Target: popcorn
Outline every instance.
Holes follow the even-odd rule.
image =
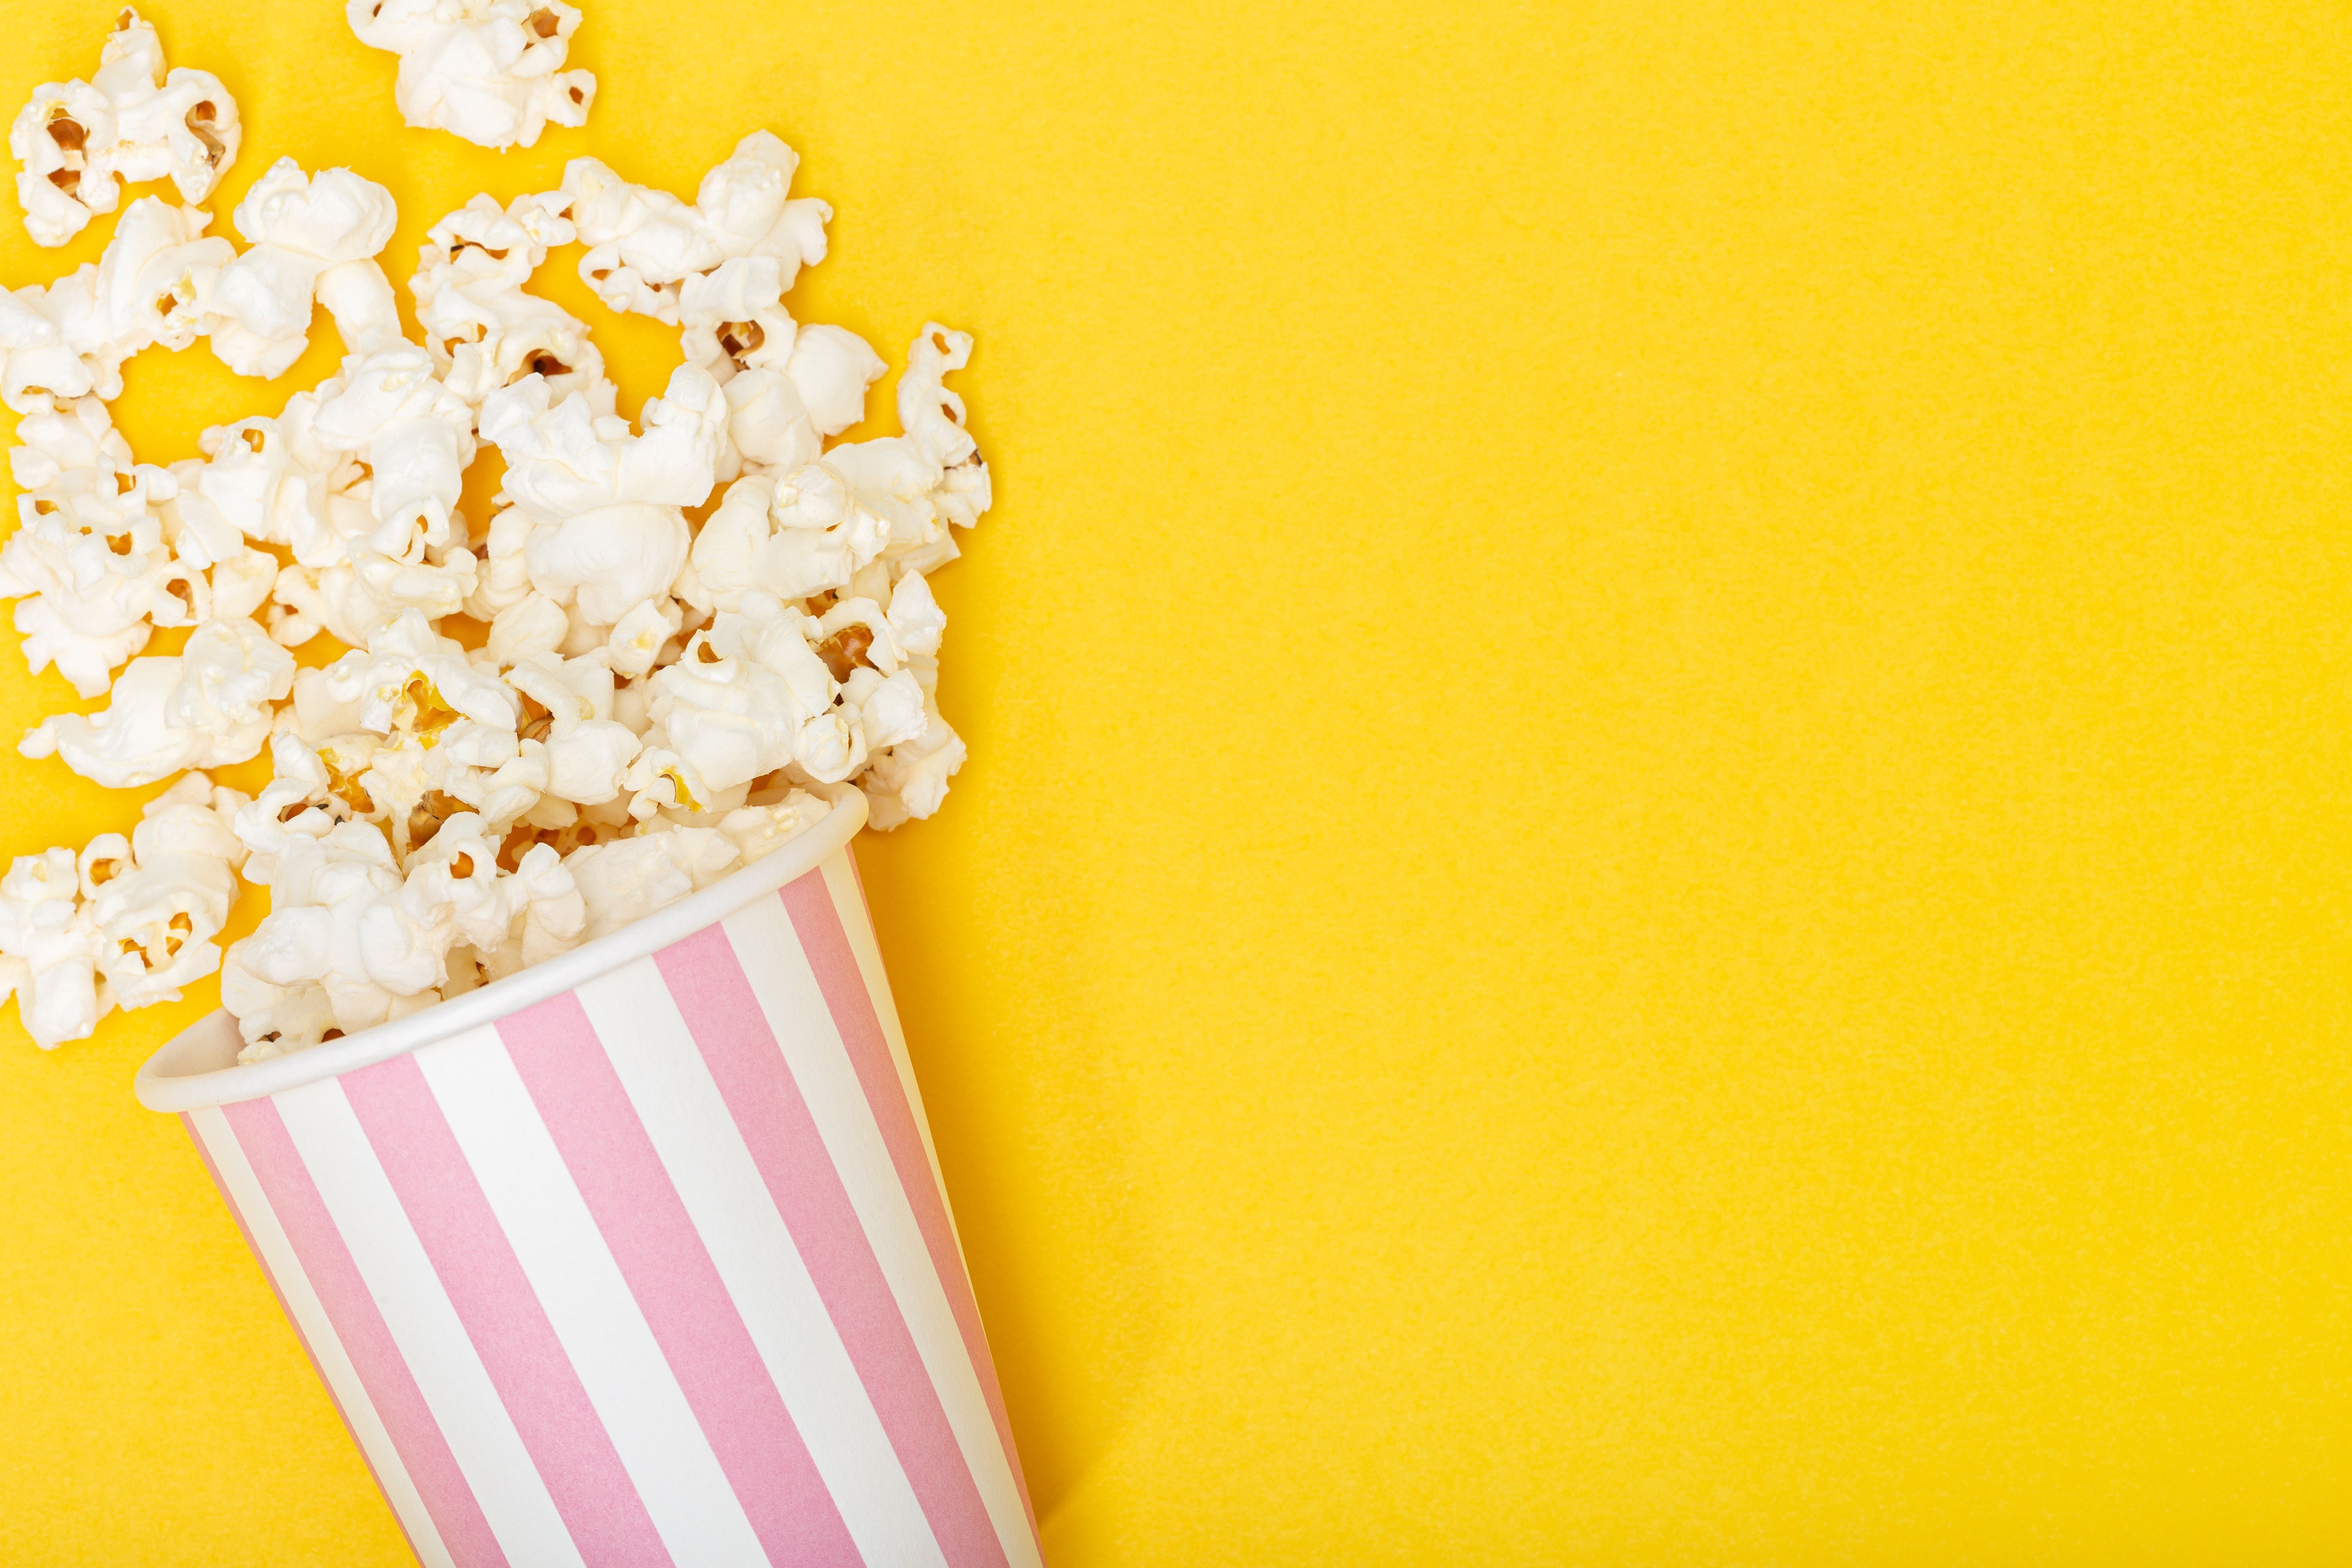
[[[0,886],[0,985],[18,998],[21,1021],[38,1046],[48,1050],[66,1041],[88,1037],[112,1002],[101,996],[98,963],[100,938],[96,923],[79,900],[80,883],[73,850],[54,847],[39,855],[16,858]]]
[[[374,525],[364,538],[368,551],[404,561],[424,548],[448,545],[465,470],[474,452],[473,411],[438,381],[431,357],[421,348],[403,344],[346,358],[340,376],[322,390],[311,430],[321,446],[359,456],[368,473],[366,502]]]
[[[567,950],[582,940],[586,912],[571,870],[552,847],[534,844],[510,871],[500,867],[499,839],[478,817],[463,812],[449,817],[401,873],[383,832],[373,824],[347,820],[313,836],[291,836],[271,868],[273,908],[250,938],[231,946],[223,967],[223,991],[247,1043],[239,1059],[263,1059],[414,1011],[418,1007]],[[240,817],[242,832],[256,814]]]
[[[613,719],[614,684],[610,668],[592,659],[564,659],[541,651],[518,662],[505,673],[507,681],[521,695],[527,717],[520,733],[524,743],[543,746],[547,761],[547,795],[579,805],[599,805],[617,797],[631,763],[642,748],[638,733]]]
[[[596,415],[578,394],[554,402],[545,377],[535,374],[491,395],[481,408],[480,433],[499,447],[508,464],[503,494],[531,522],[522,552],[531,585],[591,626],[610,627],[644,601],[667,593],[686,560],[691,537],[682,510],[708,499],[723,436],[726,404],[709,376],[689,365],[678,368],[663,396],[646,400],[637,436],[615,416]]]
[[[236,258],[227,240],[204,235],[211,216],[198,208],[171,206],[155,196],[143,196],[126,207],[102,254],[94,281],[94,303],[116,363],[156,342],[176,352],[187,347],[205,330],[211,295],[219,275]]]
[[[692,204],[575,159],[557,192],[468,202],[428,230],[410,287],[425,342],[406,342],[376,257],[397,217],[385,189],[351,172],[274,165],[235,209],[241,255],[194,209],[144,196],[127,205],[99,263],[0,299],[0,397],[18,411],[19,529],[0,546],[0,577],[36,671],[53,664],[103,710],[48,717],[19,746],[117,788],[186,773],[131,835],[24,858],[0,885],[0,976],[45,1044],[86,1035],[109,1008],[165,999],[215,968],[252,1061],[393,1020],[602,936],[773,852],[858,789],[881,827],[936,811],[966,752],[935,700],[944,617],[926,579],[990,503],[990,478],[944,377],[967,363],[970,338],[926,324],[898,385],[901,435],[843,444],[884,363],[853,333],[793,320],[782,297],[824,249],[825,205],[788,196],[795,156],[759,132],[702,181]],[[107,415],[130,353],[206,336],[233,370],[276,375],[303,351],[314,302],[329,309],[348,350],[336,375],[267,415],[206,429],[193,459],[142,465]],[[403,79],[472,125],[532,69],[550,80],[562,52],[520,44],[498,81],[452,63],[551,17],[559,47],[576,14],[472,0],[401,0],[353,24],[403,40]],[[602,298],[677,324],[685,362],[632,426],[584,323],[527,288],[553,247],[579,240]],[[215,944],[241,878],[271,892],[269,916],[224,954]],[[485,527],[463,514],[465,475],[488,444],[506,470]],[[268,745],[274,777],[251,802],[194,771],[247,760]],[[326,631],[347,649],[299,672],[288,650]],[[180,653],[143,652],[163,627],[190,628]]]
[[[403,879],[383,831],[372,823],[347,820],[314,838],[297,840],[278,860],[270,885],[273,909],[251,935],[229,946],[222,963],[222,994],[249,1045],[240,1059],[257,1059],[391,1017],[395,992],[383,982],[407,980],[418,969],[394,902]],[[371,948],[383,959],[383,971],[370,970]],[[412,996],[430,988],[418,984],[404,994]]]
[[[210,331],[215,353],[236,373],[270,379],[286,372],[307,346],[313,299],[327,307],[350,353],[364,355],[404,344],[391,286],[373,258],[388,241],[396,222],[396,210],[387,189],[342,168],[306,176],[291,158],[280,158],[250,190],[232,214],[232,224],[252,247],[222,268],[208,302],[220,318]]]
[[[972,527],[991,501],[987,469],[963,425],[964,404],[941,384],[944,374],[968,363],[971,338],[929,323],[911,349],[898,396],[905,436],[840,445],[778,479],[754,474],[736,480],[696,541],[680,595],[699,608],[731,610],[747,588],[791,600],[847,588],[856,574],[879,559],[894,573],[927,572],[957,554],[950,526]]]
[[[561,190],[538,198],[548,210],[570,216],[588,251],[579,264],[581,276],[608,307],[676,324],[680,319],[682,284],[736,258],[761,258],[776,264],[774,293],[789,289],[800,268],[823,260],[831,207],[816,198],[786,199],[798,156],[778,138],[763,130],[743,137],[730,158],[706,174],[692,206],[666,192],[631,184],[594,158],[575,159],[567,167]]]
[[[229,823],[247,802],[240,791],[213,787],[204,774],[192,772],[148,805],[130,841],[131,868],[95,889],[89,906],[100,935],[99,961],[118,1006],[132,1008],[181,998],[181,987],[216,971],[221,951],[211,939],[225,926],[237,893],[236,869],[247,857]]]
[[[646,834],[589,846],[572,852],[564,861],[584,905],[587,940],[608,934],[713,882],[741,864],[741,851],[733,840],[718,831],[686,828]]]
[[[113,211],[119,198],[118,181],[135,184],[168,177],[189,204],[205,201],[236,158],[241,138],[236,105],[215,75],[185,67],[166,70],[156,30],[127,7],[120,12],[92,80],[42,85],[11,125],[10,150],[22,167],[16,184],[31,237],[41,246],[62,246],[98,215]]]
[[[830,803],[818,796],[796,789],[788,791],[783,799],[766,805],[748,805],[727,813],[719,825],[719,831],[734,845],[743,863],[750,864],[785,844],[830,811]]]
[[[589,340],[586,325],[547,300],[527,293],[523,287],[553,246],[571,242],[575,231],[570,221],[547,210],[537,197],[524,195],[503,209],[487,196],[478,196],[430,229],[410,285],[427,344],[449,387],[475,408],[494,390],[534,373],[546,378],[556,401],[576,393],[592,399],[592,412],[611,415],[613,387],[603,376],[603,357]]]
[[[203,458],[174,464],[172,470],[180,489],[173,504],[163,509],[167,530],[176,527],[205,542],[205,551],[218,555],[235,549],[242,540],[290,548],[298,561],[322,566],[343,559],[345,529],[333,521],[330,491],[343,489],[357,478],[355,463],[320,443],[313,431],[320,398],[307,391],[289,398],[281,414],[205,429],[197,441]]]
[[[20,416],[48,412],[60,402],[69,402],[97,394],[109,397],[120,395],[119,366],[123,356],[113,352],[96,305],[96,264],[88,264],[46,288],[36,284],[0,296],[0,400]]]
[[[592,72],[562,69],[581,13],[560,0],[348,0],[346,16],[361,42],[401,56],[394,100],[408,125],[445,130],[484,147],[532,146],[547,123],[573,128],[583,124],[596,88]]]
[[[114,683],[110,708],[93,715],[55,714],[27,732],[18,746],[23,754],[36,759],[58,754],[73,771],[111,788],[137,787],[188,768],[208,768],[245,761],[258,753],[271,729],[269,704],[286,696],[294,679],[293,659],[249,618],[208,621],[192,635],[183,655],[135,658]]]
[[[17,858],[0,883],[0,1003],[15,994],[26,1028],[44,1049],[87,1037],[109,1011],[180,999],[182,987],[215,971],[222,953],[212,940],[225,925],[236,893],[236,868],[247,858],[227,821],[246,806],[246,797],[194,772],[147,805],[133,835],[102,834],[79,854],[61,847]]]
[[[197,209],[173,207],[154,197],[141,197],[125,210],[98,264],[87,264],[46,288],[31,286],[0,298],[0,345],[6,356],[0,367],[0,398],[19,414],[47,412],[59,403],[94,395],[110,401],[121,395],[121,365],[129,356],[158,342],[176,350],[186,347],[205,327],[212,283],[235,255],[226,240],[203,237],[209,216]]]
[[[360,649],[296,683],[295,731],[320,750],[331,771],[352,782],[346,799],[360,817],[385,824],[401,855],[431,837],[440,819],[470,809],[502,828],[530,808],[550,784],[544,746],[523,747],[517,732],[524,713],[522,697],[497,674],[476,668],[457,644],[436,634],[421,613],[408,609]]]
[[[11,453],[22,526],[0,548],[0,595],[19,597],[14,618],[35,674],[53,663],[84,698],[106,690],[113,669],[145,646],[154,624],[184,624],[199,595],[184,569],[176,568],[149,507],[152,495],[171,493],[173,479],[163,470],[136,465],[100,402],[86,398],[58,414],[28,415],[18,423],[23,444]]]

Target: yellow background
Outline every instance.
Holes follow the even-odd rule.
[[[278,154],[356,165],[402,198],[397,279],[428,221],[475,191],[540,188],[582,152],[681,191],[753,125],[782,132],[839,217],[797,312],[863,331],[895,362],[927,315],[979,335],[965,389],[1002,500],[938,586],[951,622],[942,700],[974,748],[943,814],[860,852],[1054,1564],[2341,1561],[2352,1549],[2352,1291],[2346,1140],[2352,443],[2346,437],[2352,79],[2340,16],[2225,5],[1930,6],[856,4],[590,4],[575,55],[603,83],[590,126],[502,158],[395,124],[390,58],[359,47],[332,6],[173,4],[157,9],[173,59],[218,69],[241,100],[246,144],[219,212]],[[0,1559],[14,1563],[378,1563],[402,1560],[396,1532],[182,1134],[127,1094],[142,1055],[213,1002],[212,985],[49,1057],[0,1017]],[[141,358],[119,416],[151,460],[332,370],[324,323],[292,379],[261,394],[194,354]],[[0,108],[93,65],[106,5],[5,5]],[[128,823],[127,805],[10,753],[0,765],[12,854]],[[593,313],[633,407],[677,357],[670,332]],[[5,655],[5,734],[70,698]],[[0,275],[39,281],[100,245],[39,254],[7,217]],[[588,314],[567,255],[543,276]]]

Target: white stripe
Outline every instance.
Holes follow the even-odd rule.
[[[820,869],[891,1052],[893,1062],[914,1116],[945,1209],[945,1184],[914,1073],[900,1019],[897,1012],[871,917],[852,860],[853,846],[845,846],[823,864]],[[951,1234],[954,1227],[952,1210],[948,1208]]]
[[[999,1435],[940,1279],[864,1091],[781,899],[763,899],[721,921],[803,1096],[913,1338],[1007,1558],[1014,1565],[1038,1563],[1037,1552]]]
[[[517,1565],[580,1565],[583,1559],[336,1079],[282,1091],[275,1099],[290,1136],[506,1557]]]
[[[202,1141],[233,1204],[328,1385],[339,1402],[391,1505],[426,1568],[455,1568],[453,1560],[302,1267],[226,1118],[217,1107],[205,1107],[189,1112],[191,1124]]]
[[[768,1558],[509,1056],[492,1027],[484,1026],[417,1051],[415,1059],[526,1277],[671,1556],[678,1563],[767,1565]]]
[[[946,1562],[811,1276],[655,963],[647,958],[582,986],[575,992],[605,1049],[862,1558],[868,1563],[944,1567]]]

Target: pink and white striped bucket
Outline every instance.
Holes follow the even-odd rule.
[[[235,1026],[216,1013],[156,1053],[136,1080],[143,1104],[182,1116],[421,1561],[429,1565],[1039,1564],[1024,1481],[848,844],[866,816],[856,794],[798,840],[699,894],[551,962],[382,1027],[270,1062],[236,1067]]]

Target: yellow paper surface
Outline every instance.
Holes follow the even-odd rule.
[[[2334,1561],[2352,1551],[2347,1177],[2347,90],[2340,17],[2221,6],[1640,6],[589,3],[574,55],[603,84],[590,126],[503,157],[396,124],[391,58],[359,47],[332,5],[155,7],[173,59],[219,71],[242,103],[247,142],[218,212],[279,155],[358,167],[401,198],[396,280],[428,222],[475,192],[542,188],[580,153],[683,192],[749,128],[778,131],[839,216],[795,310],[863,332],[894,362],[928,316],[979,335],[966,391],[1001,502],[936,584],[950,619],[941,700],[974,751],[942,814],[860,854],[1054,1564]],[[215,999],[213,985],[46,1056],[0,1015],[0,1561],[15,1563],[391,1564],[400,1538],[179,1128],[130,1100],[137,1062]],[[136,361],[118,417],[151,461],[332,371],[325,321],[283,384],[238,384],[202,351]],[[0,112],[94,64],[108,6],[1,5]],[[8,854],[130,825],[133,803],[0,752]],[[634,408],[677,359],[674,333],[591,309],[565,256],[542,279],[594,322]],[[8,211],[0,274],[20,285],[95,256],[109,226],[38,253]],[[72,698],[0,649],[0,739]]]

